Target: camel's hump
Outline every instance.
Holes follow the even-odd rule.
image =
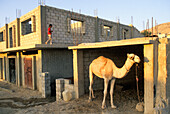
[[[96,59],[106,61],[107,59],[107,58],[103,56],[100,56]]]
[[[106,63],[107,62],[107,58],[106,58],[103,56],[99,56],[96,60],[95,58],[95,62],[101,62]]]

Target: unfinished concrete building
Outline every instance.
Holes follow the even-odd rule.
[[[0,29],[0,71],[1,71],[0,75],[1,79],[5,80],[12,83],[16,83],[18,86],[22,86],[27,88],[36,89],[41,91],[41,79],[40,74],[44,72],[49,72],[51,80],[51,86],[55,85],[55,79],[63,77],[64,78],[73,78],[73,70],[72,55],[72,51],[67,49],[67,47],[72,45],[76,45],[80,43],[94,42],[107,41],[115,40],[128,39],[135,37],[141,37],[140,33],[135,27],[131,26],[124,25],[95,17],[89,16],[47,6],[38,6],[38,7],[26,14],[7,24]],[[48,38],[47,31],[49,24],[53,25],[53,45],[45,45],[45,42]]]
[[[142,61],[139,68],[139,79],[142,80],[139,87],[143,87],[145,106],[145,113],[157,112],[161,110],[162,113],[167,111],[169,108],[169,104],[168,99],[170,98],[169,79],[169,40],[167,39],[157,39],[155,40],[147,38],[138,38],[142,36],[138,30],[133,26],[129,26],[109,21],[95,17],[89,16],[47,6],[40,6],[1,28],[0,29],[0,78],[9,82],[15,83],[19,86],[22,86],[26,88],[36,89],[43,93],[44,90],[44,84],[42,80],[49,80],[44,78],[47,76],[44,72],[49,72],[50,80],[50,84],[51,89],[55,90],[55,79],[60,78],[72,79],[72,83],[74,83],[74,89],[76,94],[76,98],[78,98],[82,95],[88,92],[89,81],[88,76],[88,67],[92,60],[102,55],[112,59],[118,67],[121,67],[124,63],[127,53],[134,53],[141,57]],[[135,85],[135,68],[134,65],[127,76],[121,80],[117,80],[117,84],[123,86],[127,85],[130,87]],[[45,41],[48,39],[47,32],[49,24],[53,24],[53,45],[45,45]],[[103,89],[103,84],[102,79],[96,79],[94,85],[94,89],[99,90]],[[93,44],[85,44],[77,45],[81,43],[95,43]],[[118,40],[124,40],[122,41],[116,41]],[[131,39],[136,38],[138,39]]]

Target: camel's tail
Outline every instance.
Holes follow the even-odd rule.
[[[91,94],[94,99],[93,88],[92,90],[93,80],[93,76],[92,67],[90,63],[89,70],[89,78],[90,82],[89,91],[89,100],[91,100]]]
[[[91,64],[90,63],[89,70],[89,78],[90,82],[93,80],[93,76]]]

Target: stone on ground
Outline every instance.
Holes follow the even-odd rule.
[[[143,112],[144,110],[144,103],[143,102],[139,102],[136,106],[136,110],[140,112]]]
[[[62,94],[63,96],[63,100],[68,102],[69,101],[72,99],[72,93],[69,91],[65,90]]]

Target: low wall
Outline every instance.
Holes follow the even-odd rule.
[[[69,90],[72,94],[72,98],[75,98],[74,85],[70,83],[72,82],[68,79],[59,78],[61,79],[56,79],[56,101],[59,101],[63,99],[63,97],[62,93],[67,90],[68,92]]]
[[[41,78],[42,91],[42,95],[44,98],[49,97],[51,96],[51,92],[50,79],[50,74],[47,72],[43,73],[40,74]]]

